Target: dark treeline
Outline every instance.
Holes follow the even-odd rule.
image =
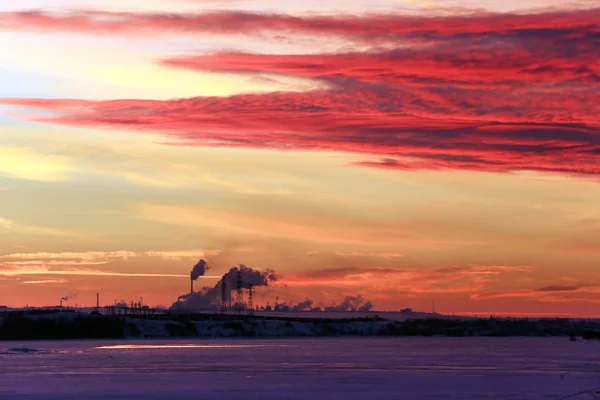
[[[125,338],[130,337],[151,338],[142,327],[154,323],[164,327],[165,333],[163,337],[257,337],[332,336],[478,336],[498,337],[519,336],[568,336],[574,339],[600,340],[600,321],[587,320],[498,318],[482,319],[409,319],[405,321],[390,321],[379,317],[334,319],[330,318],[317,318],[210,314],[140,315],[121,316],[51,311],[26,311],[0,314],[0,340],[36,339],[78,339]]]
[[[5,316],[0,326],[0,339],[4,340],[57,339],[80,339],[123,338],[126,331],[126,325],[124,321],[118,317],[106,316],[79,316],[69,319],[36,318],[36,316],[19,314],[13,315],[9,315]]]

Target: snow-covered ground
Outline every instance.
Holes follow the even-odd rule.
[[[216,400],[237,399],[260,400],[310,399],[314,400],[395,399],[415,400],[436,399],[450,400],[483,399],[570,399],[574,400],[600,399],[600,343],[580,341],[570,342],[565,338],[326,338],[251,340],[201,340],[0,342],[0,399],[108,399],[191,399]]]

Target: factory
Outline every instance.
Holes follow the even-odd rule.
[[[241,264],[232,268],[224,274],[214,287],[204,287],[198,290],[194,290],[194,283],[209,270],[208,264],[202,258],[192,269],[190,276],[190,292],[180,296],[170,309],[173,311],[190,312],[201,310],[227,313],[230,312],[251,314],[255,312],[254,297],[256,288],[262,286],[268,286],[270,282],[277,281],[277,276],[274,271],[259,271]]]

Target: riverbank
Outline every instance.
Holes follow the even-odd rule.
[[[215,338],[238,337],[244,338],[361,336],[485,336],[499,337],[508,336],[568,336],[600,339],[600,322],[595,320],[501,318],[473,319],[428,318],[424,319],[390,320],[375,315],[358,318],[317,318],[303,317],[231,315],[223,314],[129,315],[116,316],[54,310],[7,312],[0,315],[0,340],[49,339],[153,338],[169,338],[184,337]]]

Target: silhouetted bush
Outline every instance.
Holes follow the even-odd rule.
[[[582,333],[582,337],[587,340],[600,340],[600,331],[587,330]]]

